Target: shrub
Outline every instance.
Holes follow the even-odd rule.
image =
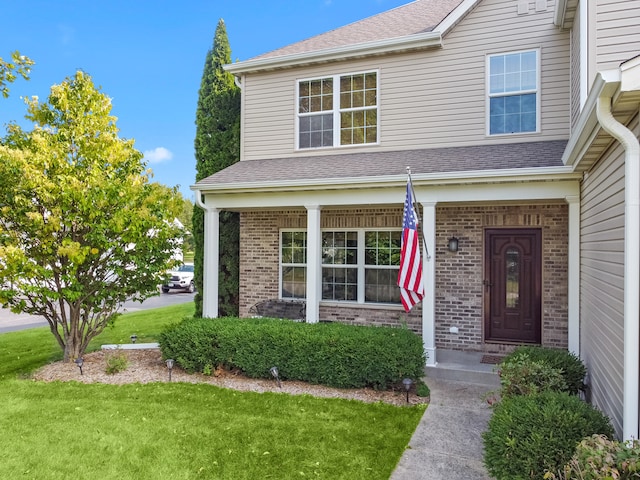
[[[567,391],[567,386],[562,371],[556,368],[551,367],[548,363],[541,361],[533,361],[527,358],[522,357],[518,357],[503,363],[500,368],[501,398],[517,395],[526,395],[540,393],[544,391]]]
[[[562,392],[545,392],[540,394],[521,396],[513,396],[504,399],[496,405],[487,430],[483,433],[484,447],[484,462],[489,473],[499,480],[507,480],[543,478],[545,471],[557,471],[568,462],[582,438],[598,433],[611,436],[613,432],[610,422],[600,411],[582,401],[578,397]]]
[[[430,395],[430,389],[426,383],[422,380],[419,380],[416,389],[416,395],[420,397],[429,397]]]
[[[531,372],[531,376],[524,377],[525,383],[522,387],[515,385],[515,379],[512,380],[514,391],[521,387],[524,391],[528,388],[526,384],[530,380],[529,388],[535,386],[536,382],[541,382],[539,386],[543,390],[556,388],[560,387],[551,369],[554,369],[562,373],[566,386],[560,390],[571,394],[577,395],[584,386],[583,382],[586,372],[586,368],[580,359],[572,353],[565,350],[542,347],[528,346],[518,347],[518,348],[504,359],[499,368],[501,376],[504,368],[509,368],[509,364],[515,364],[526,362],[544,363],[549,369],[536,367],[537,373]],[[545,377],[555,385],[552,387],[543,386]]]
[[[596,434],[582,440],[578,446],[571,460],[557,475],[551,472],[546,473],[544,479],[557,480],[585,480],[608,479],[624,480],[636,478],[640,478],[640,441],[636,440],[627,443],[608,439],[606,436]]]
[[[271,378],[269,371],[272,366],[278,366],[280,378],[299,380],[341,388],[354,388],[371,387],[383,390],[395,385],[402,386],[401,381],[406,377],[416,380],[424,375],[425,355],[420,337],[405,328],[351,326],[338,323],[311,324],[264,318],[254,319],[219,318],[214,320],[208,319],[188,319],[168,329],[160,335],[159,342],[164,357],[175,359],[181,367],[190,372],[203,372],[207,365],[241,370],[247,376],[259,378]]]
[[[110,375],[118,373],[123,371],[128,368],[128,359],[125,353],[121,350],[117,350],[113,353],[106,353],[106,368],[105,372]]]

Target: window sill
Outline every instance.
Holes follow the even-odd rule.
[[[322,300],[320,302],[320,306],[329,307],[345,307],[358,309],[377,310],[393,310],[404,311],[404,310],[401,304],[393,304],[371,303],[361,303],[346,301],[330,301]]]

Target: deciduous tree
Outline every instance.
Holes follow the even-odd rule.
[[[235,84],[233,76],[223,69],[223,65],[231,63],[231,51],[224,21],[220,19],[216,29],[212,48],[207,52],[201,83],[196,114],[196,133],[195,144],[196,166],[196,181],[203,179],[239,161],[240,117],[240,90]],[[219,296],[218,303],[220,316],[238,315],[239,279],[239,213],[223,211],[220,215],[220,244]],[[194,276],[198,292],[202,291],[204,231],[204,215],[202,210],[195,206],[193,218],[193,231],[195,246],[194,266],[196,271]],[[202,302],[201,293],[196,296],[196,315],[202,315]]]
[[[21,55],[18,51],[11,52],[11,61],[6,61],[0,56],[0,91],[5,99],[9,96],[9,92],[8,83],[13,83],[19,75],[28,81],[30,75],[31,67],[34,63],[32,60],[25,56]]]
[[[40,103],[36,97],[27,100],[27,118],[35,123],[34,130],[26,132],[16,125],[10,125],[8,134],[0,143],[0,286],[0,303],[16,312],[23,312],[44,317],[64,354],[65,361],[74,360],[83,354],[90,340],[116,319],[121,304],[128,298],[141,300],[155,293],[172,262],[171,258],[179,232],[172,224],[181,207],[173,189],[152,182],[133,141],[119,138],[110,99],[95,87],[90,76],[78,71],[74,76],[52,87],[47,103]]]

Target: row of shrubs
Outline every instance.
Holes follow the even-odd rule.
[[[567,480],[640,478],[639,443],[629,444],[612,441],[614,431],[608,418],[594,407],[581,400],[578,395],[584,388],[585,366],[579,358],[567,351],[540,347],[520,347],[506,357],[499,366],[501,387],[487,431],[483,434],[485,466],[490,474],[498,480],[537,479]]]
[[[377,389],[388,389],[402,384],[402,378],[420,379],[424,374],[425,356],[421,338],[406,328],[378,327],[361,327],[335,323],[308,324],[276,319],[254,319],[220,318],[214,321],[207,319],[187,319],[163,332],[158,340],[164,358],[173,358],[185,371],[211,374],[216,368],[237,369],[247,376],[255,378],[271,378],[270,368],[276,365],[281,380],[298,380],[340,388],[354,388],[371,387]]]

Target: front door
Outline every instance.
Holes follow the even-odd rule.
[[[541,229],[486,229],[485,234],[485,265],[484,292],[485,340],[519,343],[541,343]]]

